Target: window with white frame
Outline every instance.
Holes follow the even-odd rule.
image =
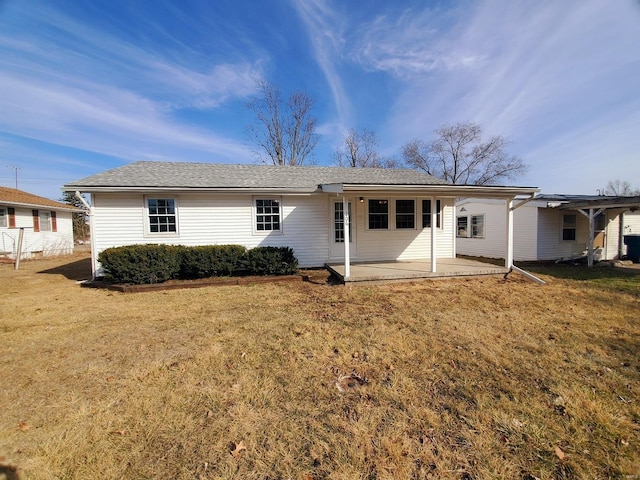
[[[422,224],[423,228],[431,228],[431,199],[422,199]],[[442,213],[440,200],[436,200],[436,227],[439,228],[441,227],[441,213]]]
[[[415,229],[415,201],[412,199],[397,199],[395,203],[396,207],[395,213],[396,221],[396,229]]]
[[[281,204],[279,199],[269,198],[264,199],[255,199],[256,223],[256,231],[281,231]]]
[[[369,229],[389,229],[389,201],[386,199],[369,199],[368,204],[368,225]]]
[[[176,200],[173,198],[147,198],[146,200],[147,204],[149,233],[153,234],[160,233],[169,233],[173,234],[177,233],[177,215]]]
[[[471,229],[470,227],[471,238],[484,238],[484,215],[472,215],[471,218]]]
[[[0,208],[0,228],[6,228],[8,225],[8,219],[7,210],[4,208]]]
[[[465,238],[468,237],[468,217],[466,216],[461,216],[457,218],[457,236]]]
[[[577,218],[576,214],[563,214],[562,237],[562,241],[576,241]]]
[[[468,238],[484,238],[484,233],[485,219],[484,215],[470,215],[468,216],[461,216],[457,217],[457,224],[456,233],[457,237]]]

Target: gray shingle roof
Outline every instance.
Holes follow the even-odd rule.
[[[440,185],[446,182],[415,170],[400,169],[345,168],[312,166],[281,166],[234,164],[163,162],[140,161],[81,179],[64,185],[64,190],[79,190],[88,191],[105,188],[142,188],[235,189],[290,189],[304,191],[316,191],[320,184],[338,183],[345,184],[402,185]]]

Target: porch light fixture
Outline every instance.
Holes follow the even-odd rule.
[[[364,203],[364,197],[360,196],[362,197],[359,197],[359,201],[360,203]]]

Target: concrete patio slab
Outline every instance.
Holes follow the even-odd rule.
[[[435,273],[431,272],[431,259],[404,261],[372,262],[361,262],[351,263],[351,275],[345,279],[345,264],[335,263],[327,264],[326,267],[344,283],[361,282],[373,282],[447,277],[506,274],[508,269],[492,264],[461,258],[450,258],[448,259],[438,259]]]

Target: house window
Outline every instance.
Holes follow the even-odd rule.
[[[396,229],[415,229],[415,201],[411,199],[410,200],[402,199],[398,199],[396,202]]]
[[[335,243],[344,243],[344,206],[342,202],[334,202],[334,239]],[[353,238],[351,224],[351,220],[349,223],[349,239],[351,244]],[[348,205],[349,211],[349,216],[351,219],[351,204],[349,201]]]
[[[462,216],[457,218],[457,236],[460,237],[468,237],[468,217],[466,216]]]
[[[576,241],[576,232],[577,218],[575,214],[564,214],[563,216],[562,237],[563,241]]]
[[[422,201],[422,224],[423,228],[431,228],[431,200],[426,199]],[[439,228],[441,227],[441,213],[442,213],[440,200],[436,200],[436,207],[437,211],[436,218],[436,227]]]
[[[389,218],[388,210],[389,204],[388,200],[378,199],[370,199],[368,202],[368,221],[369,229],[388,229],[389,223]]]
[[[484,238],[484,215],[471,215],[471,238]]]
[[[457,237],[470,238],[484,238],[484,215],[471,215],[469,216],[461,216],[457,218]]]
[[[6,228],[8,225],[8,218],[6,209],[2,208],[0,208],[0,228]]]
[[[52,230],[51,225],[51,212],[47,211],[39,211],[39,227],[40,231],[50,231]]]
[[[594,220],[594,230],[597,231],[604,231],[606,228],[606,215],[605,213],[601,213],[595,217]]]
[[[276,199],[256,199],[256,231],[280,231],[280,220],[281,216],[280,209],[280,201]]]
[[[176,203],[175,199],[171,198],[148,198],[147,202],[149,225],[149,233],[177,233],[177,226]]]

